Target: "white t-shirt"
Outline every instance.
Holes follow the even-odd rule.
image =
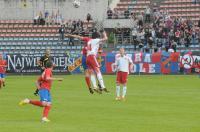
[[[128,72],[129,74],[129,65],[134,63],[132,61],[132,60],[128,55],[124,55],[123,57],[119,54],[118,53],[115,57],[115,64],[117,67],[117,71]]]
[[[87,46],[88,47],[87,56],[92,55],[97,55],[100,43],[100,40],[102,39],[90,39],[92,40],[88,41]]]

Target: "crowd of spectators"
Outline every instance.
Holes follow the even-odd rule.
[[[189,45],[191,44],[195,44],[198,39],[200,43],[200,16],[197,25],[195,25],[194,21],[190,20],[190,18],[175,17],[175,18],[170,17],[169,13],[168,13],[167,9],[166,9],[161,12],[160,10],[156,9],[151,10],[150,8],[146,8],[145,13],[136,14],[132,14],[131,16],[132,22],[132,28],[128,29],[122,27],[121,29],[117,28],[115,30],[115,34],[119,40],[123,43],[127,43],[128,42],[135,45],[135,50],[138,45],[141,48],[145,47],[149,48],[158,47],[158,48],[165,47],[167,51],[170,48],[176,51],[176,49],[177,45],[181,45],[187,47],[191,46]]]
[[[65,40],[65,34],[74,34],[84,36],[89,36],[89,35],[92,31],[92,26],[91,28],[90,22],[92,19],[92,17],[90,13],[87,14],[85,20],[79,20],[81,19],[75,20],[64,20],[62,16],[63,15],[58,12],[60,11],[54,12],[52,12],[51,16],[47,10],[44,14],[40,11],[36,16],[34,19],[34,24],[37,25],[60,25],[58,32],[60,35],[60,41],[62,44]],[[70,45],[74,45],[74,40],[73,38],[69,38],[68,44]]]
[[[59,10],[57,11],[52,11],[51,15],[49,12],[50,11],[45,11],[44,14],[41,10],[35,17],[34,20],[34,24],[41,25],[46,25],[44,24],[51,25],[58,24],[58,25],[63,23],[64,21],[64,20],[61,13],[60,14]]]
[[[65,36],[65,34],[73,34],[83,36],[90,36],[93,31],[93,25],[92,25],[89,23],[92,19],[91,14],[88,13],[86,16],[86,22],[83,22],[85,21],[79,19],[77,20],[68,20],[62,23],[60,29],[59,27],[60,41],[63,43]],[[74,40],[73,38],[69,38],[68,44],[73,46],[74,44]]]

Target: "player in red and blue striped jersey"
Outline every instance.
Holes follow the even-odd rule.
[[[47,62],[46,65],[47,68],[44,71],[37,81],[37,88],[39,89],[40,101],[37,100],[25,99],[20,102],[19,105],[31,104],[35,106],[44,107],[42,119],[42,122],[49,122],[50,120],[48,119],[48,115],[51,108],[51,94],[50,92],[52,84],[52,81],[56,80],[61,81],[64,79],[60,78],[53,78],[52,75],[53,64],[51,62]]]
[[[0,88],[3,86],[5,86],[5,76],[7,64],[7,61],[3,59],[3,57],[0,53]]]

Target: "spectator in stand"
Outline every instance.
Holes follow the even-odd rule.
[[[192,0],[193,5],[194,4],[197,4],[197,0]]]
[[[143,16],[141,12],[138,16],[138,22],[139,28],[142,28],[143,26]]]
[[[64,24],[63,26],[62,24],[60,28],[59,29],[60,39],[63,43],[64,40],[65,28]]]
[[[35,26],[36,25],[40,25],[42,17],[42,12],[41,11],[35,16],[34,21]]]
[[[112,19],[113,14],[113,10],[112,12],[111,8],[108,7],[107,13],[107,17],[108,19]]]
[[[151,17],[150,13],[151,15],[151,10],[149,6],[147,6],[145,10],[145,22],[149,22],[150,23],[151,22],[151,18],[149,17]]]
[[[177,43],[173,40],[172,40],[171,44],[170,48],[171,46],[171,50],[172,49],[176,52]]]
[[[72,33],[73,32],[76,30],[77,26],[75,19],[72,23],[72,31],[73,29]]]
[[[145,34],[144,29],[139,29],[139,31],[137,35],[137,39],[139,43],[140,41],[139,46],[140,44],[140,48],[142,48],[144,43],[145,38]]]
[[[128,19],[130,15],[130,13],[129,9],[126,9],[124,12],[125,19]]]
[[[132,41],[133,39],[134,50],[136,50],[136,47],[138,43],[137,42],[137,35],[138,33],[136,28],[133,28],[132,33]]]
[[[77,27],[83,29],[83,21],[80,20],[80,18],[77,22]]]
[[[199,30],[200,28],[200,18],[199,16],[198,24]]]
[[[45,11],[45,19],[47,19],[49,15],[49,12],[47,11]]]
[[[86,21],[87,19],[88,24],[90,20],[92,20],[91,14],[89,12],[87,15]]]
[[[175,36],[174,34],[175,38],[174,38],[176,43],[179,45],[180,41],[180,37],[181,33],[179,29],[178,28],[175,32]]]

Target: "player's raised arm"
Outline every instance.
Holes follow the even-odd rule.
[[[67,34],[66,37],[70,37],[77,38],[82,40],[84,37],[77,35]]]
[[[106,32],[104,30],[103,34],[103,38],[99,41],[103,42],[108,40],[108,38]]]

